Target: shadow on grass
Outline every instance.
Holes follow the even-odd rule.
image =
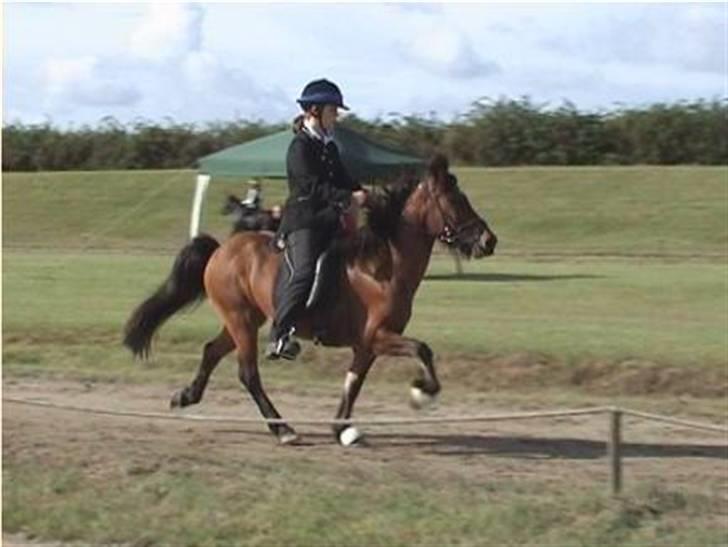
[[[374,436],[398,447],[410,446],[426,448],[430,454],[446,456],[479,455],[487,455],[541,459],[593,459],[606,457],[606,442],[567,438],[549,438],[506,436],[456,435],[451,434],[431,435],[408,434],[392,435],[387,434]],[[707,458],[728,459],[728,446],[698,444],[646,443],[622,443],[622,456],[626,458]]]
[[[439,456],[457,456],[476,455],[530,459],[563,459],[586,460],[606,457],[606,442],[571,438],[555,438],[512,436],[442,434],[391,433],[368,432],[365,437],[366,443],[362,449],[364,454],[369,449],[383,454],[391,450],[398,452],[409,451]],[[708,458],[728,460],[728,446],[682,443],[625,443],[621,445],[623,458]],[[340,449],[331,434],[307,431],[302,434],[301,442],[290,449],[322,448],[329,445],[332,449]],[[272,435],[264,430],[220,429],[216,432],[237,435],[243,434],[270,439],[272,445],[276,444]],[[231,442],[245,444],[245,440],[241,438]]]
[[[467,281],[490,282],[518,282],[527,281],[531,282],[546,281],[572,280],[581,279],[601,279],[607,277],[602,275],[582,274],[548,275],[528,274],[481,273],[464,273],[462,274],[450,273],[448,274],[430,274],[425,276],[425,281]]]

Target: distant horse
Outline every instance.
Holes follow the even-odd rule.
[[[245,206],[237,196],[231,194],[227,196],[225,203],[221,211],[223,214],[233,216],[234,220],[232,232],[253,231],[258,231],[265,230],[275,232],[280,224],[280,214],[276,215],[273,209],[252,209]]]
[[[412,384],[411,395],[415,406],[432,399],[440,390],[431,349],[422,341],[402,335],[412,313],[413,299],[428,266],[434,242],[438,239],[470,257],[478,258],[493,254],[498,239],[487,224],[473,209],[451,173],[446,156],[438,155],[433,158],[423,179],[388,187],[371,196],[366,224],[349,245],[334,293],[327,298],[324,305],[305,313],[296,326],[297,335],[311,339],[314,324],[325,324],[325,334],[319,339],[325,346],[352,347],[353,358],[344,382],[343,392],[336,417],[344,421],[351,418],[353,407],[368,372],[376,358],[383,355],[416,357],[420,362],[420,373]],[[257,341],[259,327],[274,314],[273,289],[283,254],[274,251],[271,241],[273,236],[264,232],[242,232],[234,235],[221,245],[206,234],[195,238],[181,250],[169,276],[159,289],[135,310],[126,324],[124,342],[136,356],[145,357],[149,353],[153,334],[164,321],[186,306],[208,296],[223,325],[221,332],[206,344],[196,376],[190,384],[174,394],[171,401],[171,407],[184,407],[200,402],[210,375],[223,357],[235,349],[239,366],[239,379],[247,389],[265,418],[281,418],[264,390],[257,365]],[[359,441],[361,433],[345,423],[333,427],[337,442],[348,446]],[[298,436],[288,424],[269,424],[270,431],[284,444],[296,441]]]

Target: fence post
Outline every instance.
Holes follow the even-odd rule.
[[[622,485],[622,471],[621,448],[621,424],[622,412],[617,408],[613,408],[609,413],[609,436],[607,444],[607,452],[610,468],[610,483],[612,496],[617,496],[621,493]]]

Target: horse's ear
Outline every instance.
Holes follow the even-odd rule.
[[[428,171],[430,175],[439,180],[442,180],[447,173],[449,169],[449,164],[448,159],[446,155],[441,153],[436,153],[431,159],[428,166]]]

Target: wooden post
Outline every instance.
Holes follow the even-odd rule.
[[[622,412],[618,409],[614,409],[609,412],[609,436],[607,444],[607,451],[610,467],[610,478],[611,492],[612,496],[617,496],[621,493],[622,485],[621,437],[621,424]]]

